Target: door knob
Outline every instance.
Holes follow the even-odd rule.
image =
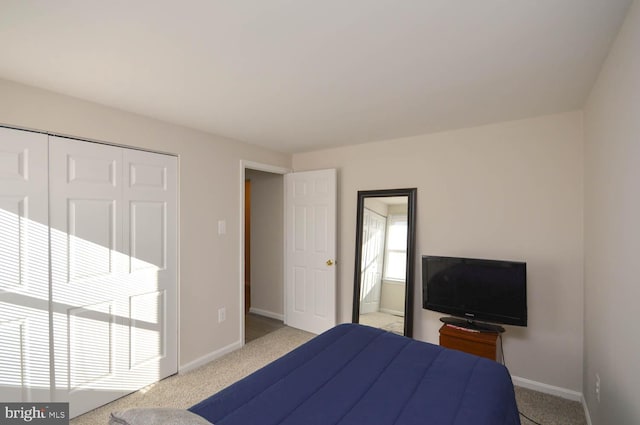
[[[332,266],[334,263],[334,261],[330,259],[326,261],[327,266]]]

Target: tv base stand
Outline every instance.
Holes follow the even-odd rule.
[[[440,329],[439,344],[444,347],[461,351],[490,359],[496,361],[497,359],[497,352],[496,345],[497,339],[500,334],[499,332],[494,332],[471,330],[448,324],[444,324]]]
[[[470,331],[484,332],[491,333],[502,333],[506,330],[501,326],[498,325],[480,322],[460,318],[452,317],[443,317],[439,320],[446,324],[466,329]]]

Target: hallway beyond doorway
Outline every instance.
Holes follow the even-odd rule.
[[[283,321],[251,313],[245,314],[245,343],[246,343],[266,335],[285,326]]]

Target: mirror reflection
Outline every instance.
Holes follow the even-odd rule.
[[[357,226],[356,265],[353,321],[411,337],[412,321],[412,301],[408,299],[413,291],[413,264],[411,252],[413,247],[413,217],[415,189],[400,189],[380,191],[359,191]]]

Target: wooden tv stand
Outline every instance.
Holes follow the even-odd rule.
[[[458,350],[490,359],[496,361],[496,343],[499,333],[497,332],[482,332],[467,330],[445,324],[440,329],[439,344],[444,347]]]

